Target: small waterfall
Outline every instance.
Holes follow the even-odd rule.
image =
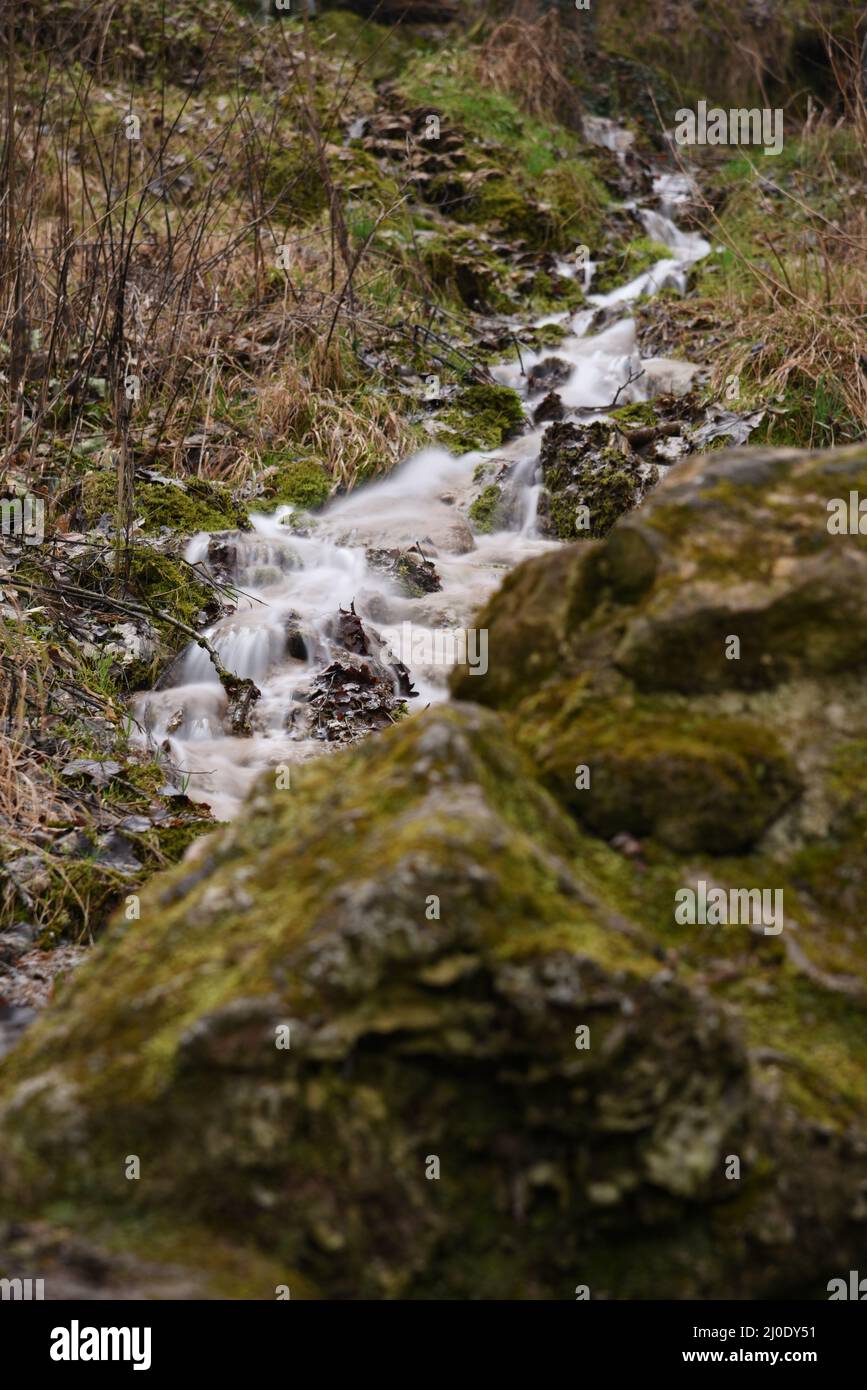
[[[692,194],[688,178],[666,173],[654,181],[658,208],[638,208],[648,235],[672,252],[630,283],[607,294],[588,294],[589,309],[546,316],[541,322],[568,322],[569,333],[556,349],[522,353],[522,361],[500,364],[491,375],[522,393],[528,418],[528,431],[496,451],[456,456],[439,447],[424,448],[384,478],[336,499],[295,532],[290,506],[252,517],[252,531],[194,536],[186,550],[187,561],[205,565],[239,591],[236,610],[210,627],[206,634],[228,671],[253,680],[261,691],[250,736],[240,737],[227,726],[227,699],[206,651],[192,643],[160,688],[136,698],[135,712],[140,738],[164,750],[188,796],[208,803],[217,819],[233,817],[255,778],[267,768],[304,761],[324,751],[309,722],[310,694],[330,663],[350,660],[335,631],[339,609],[357,615],[372,642],[379,638],[409,666],[418,695],[415,707],[447,698],[448,675],[473,629],[474,616],[513,566],[558,544],[535,534],[539,494],[538,459],[544,427],[531,425],[532,412],[547,389],[527,382],[534,366],[556,356],[566,376],[556,386],[569,418],[594,418],[613,405],[644,399],[647,392],[633,319],[627,314],[591,331],[600,312],[671,285],[684,290],[689,267],[711,248],[699,235],[679,230],[671,214]],[[480,464],[505,483],[507,527],[493,534],[474,534],[467,517],[478,487]],[[414,590],[389,568],[389,556],[408,553],[434,564],[440,587]],[[625,159],[631,144],[629,133],[604,120],[595,124],[593,137]],[[591,284],[592,266],[584,268],[586,286]],[[576,274],[564,261],[563,274]]]

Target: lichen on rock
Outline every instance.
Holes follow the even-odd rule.
[[[596,1297],[762,1297],[811,1292],[826,1271],[858,1257],[867,1107],[862,1014],[867,966],[857,925],[867,905],[862,849],[867,803],[848,767],[866,765],[867,707],[857,676],[836,672],[813,632],[823,594],[833,621],[838,571],[862,604],[857,537],[831,537],[825,525],[827,489],[867,482],[862,449],[827,455],[721,454],[685,463],[605,538],[543,554],[516,570],[480,618],[490,633],[490,673],[455,678],[465,702],[428,711],[353,749],[299,768],[290,792],[260,783],[239,822],[194,844],[181,864],[145,889],[139,922],[120,921],[4,1064],[0,1086],[0,1205],[35,1221],[74,1194],[81,1236],[94,1240],[122,1207],[129,1252],[144,1255],[149,1224],[171,1222],[236,1243],[240,1271],[276,1259],[325,1297],[562,1297],[579,1269]],[[646,664],[630,662],[629,633],[700,609],[704,560],[732,612],[753,550],[749,611],[771,650],[780,652],[779,598],[817,554],[833,580],[806,610],[796,660],[767,665],[762,682],[707,691],[671,659],[649,683]],[[675,923],[675,893],[694,882],[780,885],[787,909],[782,933]],[[121,1150],[140,1154],[150,1177],[131,1195],[123,1177]],[[699,648],[718,641],[713,615],[693,619]],[[725,1177],[732,1154],[743,1167],[737,1189]],[[713,498],[715,531],[697,524]],[[575,771],[591,770],[586,804]],[[441,1181],[424,1175],[435,1156]],[[757,541],[774,536],[773,559]]]

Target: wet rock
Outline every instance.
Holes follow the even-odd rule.
[[[521,399],[512,388],[496,385],[474,385],[462,389],[454,398],[449,407],[438,415],[438,442],[456,454],[497,448],[525,427],[525,417]]]
[[[211,573],[223,583],[238,583],[242,586],[264,587],[270,582],[278,582],[282,576],[301,567],[301,558],[289,542],[276,543],[265,537],[241,531],[224,531],[212,534],[207,541],[206,563]]]
[[[372,649],[370,641],[361,620],[355,611],[353,603],[350,610],[339,609],[333,632],[334,638],[346,651],[361,655],[369,655]]]
[[[561,397],[552,389],[535,408],[533,412],[533,419],[536,424],[562,420],[566,413]]]
[[[25,1006],[7,1004],[0,1001],[0,1057],[4,1056],[13,1048],[36,1017],[36,1010]]]
[[[309,697],[309,721],[312,736],[331,742],[355,742],[369,733],[395,722],[405,711],[405,700],[416,696],[408,668],[394,656],[373,628],[366,628],[352,606],[349,610],[340,609],[327,630],[327,636],[347,654],[328,665],[314,680]]]
[[[506,498],[503,487],[498,483],[490,483],[483,487],[473,501],[469,509],[469,517],[478,532],[491,533],[505,528],[508,517]]]
[[[228,697],[225,718],[227,730],[231,735],[249,737],[253,732],[251,715],[254,705],[261,697],[261,691],[250,678],[239,678],[227,672],[221,672],[221,681]]]
[[[580,535],[597,538],[606,535],[619,517],[639,504],[647,491],[658,481],[658,469],[635,455],[624,433],[610,421],[598,420],[588,424],[554,423],[546,430],[542,443],[540,462],[544,491],[539,504],[539,524],[543,534],[571,540]]]
[[[389,516],[367,521],[361,514],[350,526],[341,526],[335,529],[335,542],[342,545],[361,545],[368,549],[390,549],[407,550],[418,544],[426,556],[440,552],[459,555],[472,551],[476,547],[472,532],[466,520],[450,505],[432,500],[426,511],[424,519],[424,534],[419,535],[419,520],[416,510],[408,509],[404,515],[397,506]]]
[[[527,377],[528,390],[532,393],[539,391],[550,391],[567,380],[573,371],[573,366],[567,360],[552,356],[545,358],[530,368]]]
[[[411,549],[371,550],[367,552],[368,563],[374,569],[391,577],[405,596],[413,598],[441,590],[442,582],[432,561],[428,560],[419,548]]]

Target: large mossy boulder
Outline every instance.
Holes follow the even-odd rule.
[[[773,981],[776,1008],[819,988],[818,1012],[865,1003],[867,960],[860,923],[867,911],[867,861],[862,850],[867,818],[867,695],[867,548],[860,534],[835,534],[833,500],[867,492],[867,447],[818,453],[759,449],[728,451],[681,462],[638,510],[621,519],[606,538],[536,558],[513,572],[476,623],[488,633],[488,673],[458,673],[455,693],[504,711],[516,742],[528,753],[542,780],[579,823],[608,842],[629,843],[646,894],[658,875],[747,887],[761,885],[784,893],[786,925],[778,940],[785,968]],[[801,1029],[805,1056],[813,1053],[816,1012],[794,1010],[788,1031]],[[744,966],[730,929],[725,950],[713,938],[713,956],[728,957],[736,978]],[[699,964],[698,941],[684,948]],[[858,1033],[848,1041],[860,1056]]]
[[[18,1246],[0,1233],[0,1272],[11,1277],[24,1232],[62,1229],[66,1239],[131,1262],[130,1284],[142,1288],[141,1263],[169,1258],[181,1287],[222,1289],[256,1298],[286,1283],[297,1297],[572,1298],[580,1285],[594,1298],[824,1297],[827,1280],[858,1264],[867,1231],[867,1052],[865,976],[867,703],[859,644],[844,636],[853,669],[842,671],[812,627],[867,608],[860,538],[828,534],[826,500],[867,484],[867,449],[829,455],[724,454],[680,464],[649,501],[605,538],[540,556],[514,573],[488,607],[489,673],[458,678],[462,702],[407,720],[358,748],[293,770],[291,788],[260,782],[239,821],[196,843],[179,866],[149,884],[135,922],[122,917],[0,1069],[0,1219],[16,1215]],[[680,925],[674,911],[679,892],[697,883],[784,891],[784,927]],[[755,680],[709,684],[718,613],[751,615]],[[678,662],[661,640],[659,665],[632,659],[636,629],[647,645],[687,612],[694,648]],[[807,573],[815,586],[798,633],[776,619]],[[574,773],[590,768],[588,812]]]

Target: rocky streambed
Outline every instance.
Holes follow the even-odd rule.
[[[637,505],[677,456],[701,445],[689,435],[689,413],[679,402],[700,370],[687,362],[640,355],[630,303],[663,289],[685,290],[690,266],[711,249],[700,235],[679,230],[673,216],[691,188],[682,175],[657,175],[645,206],[629,205],[663,255],[630,281],[608,292],[592,294],[594,265],[579,254],[578,266],[560,263],[561,275],[584,277],[589,308],[545,316],[534,327],[557,323],[562,336],[556,350],[519,350],[512,361],[494,368],[494,381],[519,393],[523,406],[501,447],[458,454],[437,446],[422,450],[385,478],[308,514],[287,505],[252,517],[252,532],[202,533],[191,541],[184,558],[238,591],[233,610],[205,631],[225,670],[256,686],[257,697],[240,721],[208,651],[193,644],[164,676],[157,690],[137,698],[134,710],[141,742],[166,757],[175,779],[190,798],[208,803],[218,820],[234,817],[257,776],[269,768],[285,780],[291,767],[445,697],[452,667],[460,662],[479,673],[495,655],[473,617],[513,568],[562,541],[605,534],[619,515]],[[648,398],[661,398],[678,423],[645,427]],[[627,133],[598,121],[591,131],[600,142],[615,146]],[[700,412],[707,439],[715,436]]]
[[[701,449],[749,434],[750,420],[690,402],[688,365],[641,359],[627,293],[608,290],[574,319],[559,346],[498,367],[500,385],[520,384],[529,424],[497,450],[458,455],[431,447],[388,478],[305,517],[281,508],[244,531],[198,536],[187,555],[244,591],[208,632],[223,667],[257,686],[240,729],[207,652],[191,647],[137,709],[140,738],[164,749],[190,792],[229,820],[146,886],[134,921],[122,915],[5,1062],[0,1091],[0,1202],[17,1220],[0,1238],[4,1272],[38,1260],[79,1297],[175,1290],[181,1296],[353,1298],[635,1298],[823,1298],[827,1280],[858,1263],[867,1219],[865,760],[867,569],[859,536],[829,534],[827,501],[867,487],[867,450]],[[750,920],[678,921],[683,891],[782,894],[780,931]],[[651,275],[680,280],[694,255],[659,202],[646,213],[672,252]],[[487,634],[468,660],[432,639],[446,628]],[[124,1176],[130,1153],[141,1159],[141,1181]]]

